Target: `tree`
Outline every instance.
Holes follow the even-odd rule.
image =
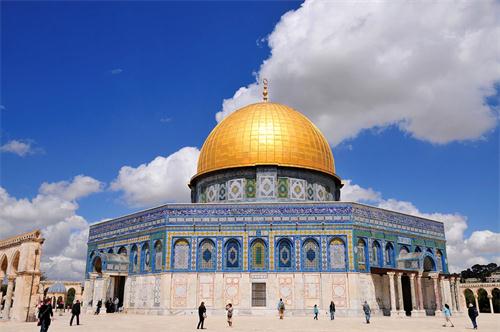
[[[500,267],[498,267],[496,263],[490,263],[486,265],[484,265],[476,264],[466,270],[462,271],[460,274],[461,279],[462,283],[465,279],[471,278],[475,278],[480,280],[484,282],[486,278],[490,276],[493,272],[500,272]]]

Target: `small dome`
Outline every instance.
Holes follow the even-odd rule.
[[[244,107],[234,112],[218,124],[207,138],[201,150],[198,165],[198,171],[195,178],[202,174],[218,170],[238,167],[264,165],[272,165],[302,168],[319,171],[331,175],[335,175],[335,171],[333,155],[328,142],[318,128],[306,117],[292,108],[281,104],[269,102],[261,102]]]
[[[49,287],[48,292],[49,293],[66,293],[66,289],[64,285],[60,282],[56,282],[56,283]]]

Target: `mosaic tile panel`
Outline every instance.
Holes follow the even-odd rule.
[[[315,200],[318,201],[325,201],[326,199],[326,191],[325,187],[319,184],[316,184],[314,185],[315,189]]]
[[[306,190],[306,194],[307,200],[312,201],[315,199],[315,192],[314,185],[312,183],[308,183],[307,186]]]
[[[206,202],[210,203],[219,201],[218,200],[219,188],[219,184],[216,184],[209,186],[207,190],[206,191]]]
[[[256,196],[256,180],[254,179],[246,179],[245,191],[246,193],[246,198],[255,198]]]
[[[344,269],[346,260],[345,259],[345,245],[344,243],[341,239],[337,238],[331,241],[329,246],[330,256],[330,268],[333,269]]]
[[[244,197],[244,179],[236,179],[232,180],[228,180],[228,200],[231,201],[242,200]]]
[[[256,195],[260,198],[272,198],[276,197],[275,186],[276,186],[275,181],[275,176],[272,176],[262,175],[258,177],[257,189],[258,195]]]
[[[227,187],[226,183],[221,183],[219,186],[219,201],[225,201],[227,196]]]
[[[189,267],[189,260],[190,250],[189,243],[185,240],[179,240],[175,242],[174,249],[174,269],[188,269]]]
[[[290,178],[292,179],[289,179],[290,186],[289,184],[290,192],[290,198],[296,200],[305,200],[306,198],[306,181],[304,180]]]
[[[320,257],[319,248],[317,243],[313,240],[308,240],[304,243],[303,248],[303,256],[304,268],[310,270],[317,270],[319,269]]]
[[[278,198],[288,198],[288,178],[280,178],[282,177],[278,178],[277,188],[278,194]]]

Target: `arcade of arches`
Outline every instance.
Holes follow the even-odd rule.
[[[34,317],[34,305],[38,298],[38,292],[41,274],[40,269],[41,246],[44,240],[39,230],[33,231],[9,238],[0,241],[0,286],[7,282],[7,290],[3,300],[3,309],[1,313],[2,319],[27,320]]]
[[[66,308],[71,306],[76,300],[82,301],[82,297],[83,291],[82,283],[77,281],[61,281],[45,280],[40,282],[39,292],[38,297],[40,299],[51,297],[53,306],[55,307],[56,303],[62,301],[65,305]],[[64,287],[63,291],[56,294],[50,294],[49,289],[55,284],[60,284]]]
[[[474,282],[470,283],[464,283],[460,284],[460,297],[461,305],[465,308],[471,303],[482,313],[500,313],[500,282]]]

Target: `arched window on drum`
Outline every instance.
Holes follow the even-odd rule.
[[[293,247],[291,241],[287,239],[280,239],[277,245],[277,266],[278,270],[288,269],[292,268],[293,260]]]
[[[198,257],[199,265],[199,270],[214,270],[216,267],[216,257],[215,246],[213,241],[209,239],[205,239],[200,243],[199,250],[199,259]]]
[[[250,262],[251,270],[264,270],[266,267],[266,245],[264,241],[260,239],[259,239],[252,241],[251,248],[251,258]]]
[[[365,240],[360,238],[357,243],[356,250],[357,248],[357,262],[358,270],[361,271],[367,271],[367,262],[366,258],[367,254],[366,252],[367,246]]]
[[[330,263],[330,268],[334,270],[344,270],[346,267],[346,259],[345,244],[343,240],[339,238],[335,238],[330,241],[329,247]]]
[[[400,248],[398,257],[399,259],[404,258],[408,255],[410,251],[409,250],[406,246],[401,246]]]
[[[319,246],[317,242],[313,239],[307,239],[304,243],[302,248],[303,264],[303,269],[308,270],[319,270],[320,266],[320,255]]]
[[[443,263],[444,258],[441,250],[437,249],[436,252],[435,256],[435,260],[437,265],[437,270],[440,272],[444,272],[443,266],[444,268],[444,261]]]
[[[188,241],[185,239],[180,239],[176,241],[175,241],[174,245],[173,264],[173,269],[176,270],[187,270],[189,267],[189,261],[190,249]]]
[[[155,243],[154,248],[154,270],[157,271],[161,271],[163,268],[163,247],[162,242],[161,240],[157,240]]]
[[[225,268],[234,269],[240,268],[240,246],[238,241],[234,239],[229,239],[231,240],[228,240],[225,246]]]

